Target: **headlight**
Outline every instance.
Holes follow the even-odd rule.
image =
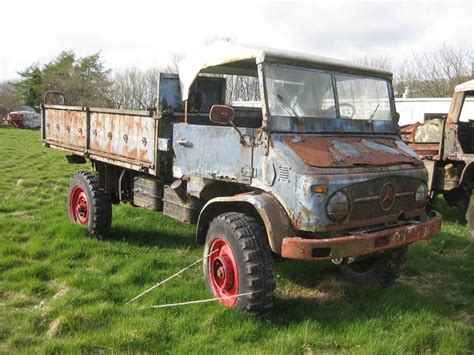
[[[422,208],[426,205],[428,197],[428,189],[426,185],[427,184],[421,183],[418,188],[415,195],[416,204],[417,208]]]
[[[349,214],[350,210],[350,201],[349,197],[346,192],[341,191],[337,191],[329,197],[328,201],[327,199],[326,211],[328,218],[335,222],[340,222],[347,218]]]

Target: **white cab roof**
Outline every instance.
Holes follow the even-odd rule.
[[[345,72],[363,75],[373,76],[392,80],[392,75],[390,72],[327,57],[307,53],[303,53],[264,47],[217,41],[188,54],[185,59],[178,64],[183,100],[187,99],[190,87],[199,73],[233,74],[240,75],[250,75],[257,76],[257,64],[264,62],[270,62],[292,64],[310,67],[316,67],[331,70],[339,70]]]

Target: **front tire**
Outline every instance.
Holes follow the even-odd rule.
[[[263,228],[252,218],[241,213],[231,212],[219,215],[211,222],[207,233],[204,251],[205,258],[203,263],[206,286],[213,297],[221,298],[219,302],[230,308],[234,308],[253,315],[258,315],[266,313],[273,307],[275,283],[273,261]],[[244,293],[249,295],[241,296],[236,296]]]
[[[92,235],[104,235],[110,227],[112,218],[112,207],[110,197],[101,191],[96,176],[90,172],[78,172],[73,178],[69,187],[68,197],[67,202],[69,219],[73,222],[83,225]]]
[[[406,256],[408,248],[407,246],[402,246],[402,247],[374,256],[348,264],[340,265],[341,272],[350,280],[356,283],[376,283],[383,287],[388,287],[393,285],[400,276],[406,262],[407,256]]]

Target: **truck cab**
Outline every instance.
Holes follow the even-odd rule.
[[[106,132],[110,125],[95,123],[111,120],[103,115],[104,110],[90,108],[85,114],[85,124],[79,128],[86,133],[83,148],[72,151],[56,137],[48,140],[48,131],[57,123],[49,120],[58,106],[43,106],[44,144],[73,152],[70,161],[84,162],[86,157],[91,160],[98,176],[95,196],[104,196],[96,205],[124,202],[156,210],[182,221],[197,224],[196,241],[204,246],[204,275],[209,292],[223,304],[254,314],[264,313],[272,307],[275,282],[272,259],[331,260],[353,281],[373,281],[385,286],[391,285],[398,277],[406,259],[407,245],[436,235],[440,228],[440,215],[426,210],[428,196],[427,173],[420,158],[400,139],[390,73],[329,58],[274,49],[217,42],[189,56],[179,64],[179,75],[161,74],[158,107],[154,114],[140,116],[149,123],[126,128],[126,122],[138,122],[136,118],[120,121],[120,133]],[[71,182],[69,208],[71,220],[84,224],[92,233],[102,233],[110,224],[110,217],[96,228],[85,215],[94,213],[93,193],[86,192],[94,178],[84,175]],[[254,91],[257,101],[250,105],[235,105],[229,90],[235,90],[237,84]],[[138,164],[122,141],[125,136],[143,149],[149,159]],[[103,151],[93,149],[101,144],[105,140]],[[133,131],[146,136],[141,139]],[[140,143],[147,142],[146,150]]]
[[[256,195],[269,195],[281,208],[288,219],[287,225],[271,243],[273,251],[287,253],[291,244],[282,243],[284,238],[291,235],[318,238],[379,230],[425,219],[427,198],[426,171],[421,160],[399,137],[390,73],[321,57],[296,55],[280,51],[250,49],[239,57],[229,51],[236,46],[227,44],[225,49],[211,48],[214,55],[206,52],[205,56],[215,58],[221,53],[235,60],[222,59],[220,65],[204,65],[192,57],[180,65],[180,73],[195,72],[195,77],[180,77],[183,84],[183,100],[186,100],[187,87],[200,78],[199,73],[239,73],[258,78],[262,106],[253,109],[254,117],[235,108],[234,121],[239,119],[240,125],[232,124],[232,120],[223,121],[223,125],[193,124],[191,118],[173,126],[173,149],[176,156],[173,168],[174,178],[188,178],[188,193],[200,198],[207,185],[219,180],[227,184],[240,183]],[[311,259],[344,257],[333,248],[322,248],[298,256]],[[204,236],[198,232],[198,240]]]

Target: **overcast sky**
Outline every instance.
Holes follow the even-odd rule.
[[[34,63],[42,64],[51,60],[63,50],[72,50],[80,56],[88,55],[101,50],[106,67],[115,69],[130,66],[144,68],[168,65],[171,54],[195,50],[198,46],[216,35],[230,37],[236,41],[292,50],[309,52],[346,59],[369,52],[374,52],[399,58],[413,51],[432,48],[443,42],[473,46],[474,1],[313,1],[309,2],[229,1],[199,1],[89,0],[63,1],[41,0],[7,0],[0,3],[0,81],[18,78],[17,72]]]

